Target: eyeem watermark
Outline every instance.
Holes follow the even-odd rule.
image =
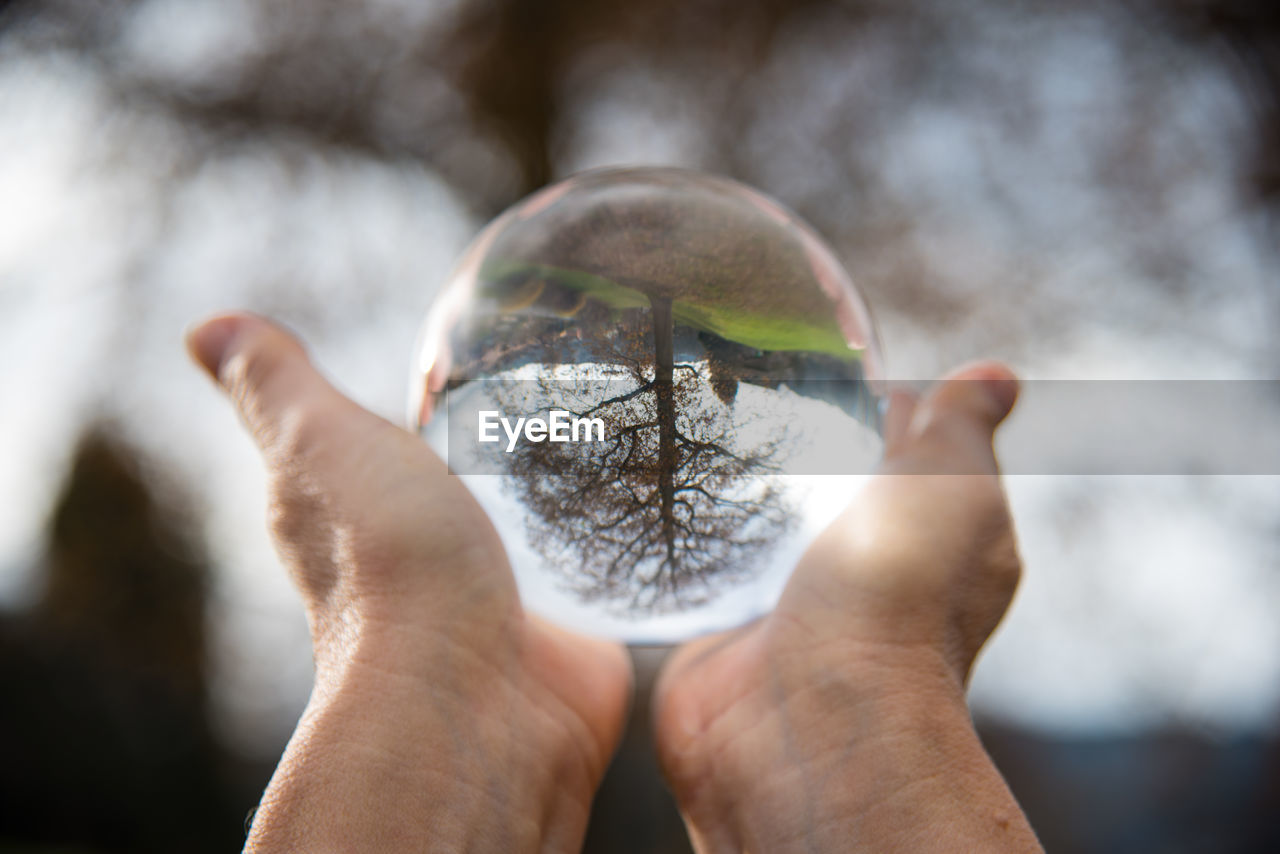
[[[514,424],[496,410],[480,410],[478,414],[478,441],[482,443],[497,443],[502,440],[497,431],[501,427],[507,438],[506,453],[512,453],[522,433],[526,441],[536,443],[547,441],[555,443],[590,441],[605,441],[605,422],[599,418],[581,418],[566,410],[550,410],[547,419],[536,417],[516,419]]]

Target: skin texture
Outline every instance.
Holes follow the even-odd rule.
[[[632,678],[624,649],[560,630],[522,611],[502,543],[478,504],[424,442],[345,399],[315,371],[295,338],[260,317],[231,314],[206,322],[188,335],[189,351],[231,398],[262,453],[270,478],[272,536],[306,607],[317,662],[314,691],[255,815],[247,851],[578,851],[592,797],[621,734]],[[1005,368],[985,363],[958,373],[922,400],[898,394],[889,413],[885,470],[807,552],[773,614],[741,630],[688,644],[671,657],[654,694],[659,757],[700,852],[1040,850],[1023,816],[976,739],[963,698],[972,661],[1010,603],[1020,565],[991,446],[992,432],[1013,405],[1017,386]]]
[[[623,648],[567,633],[522,612],[505,553],[488,519],[463,486],[418,438],[354,405],[319,376],[294,338],[260,318],[240,315],[214,319],[190,333],[190,352],[230,395],[263,455],[269,473],[272,535],[306,607],[315,652],[316,682],[310,701],[257,810],[246,849],[253,851],[576,851],[580,846],[593,793],[616,746],[629,700],[631,670]]]
[[[895,394],[886,428],[886,458],[881,471],[855,503],[807,550],[774,612],[744,629],[691,643],[673,655],[658,683],[654,703],[659,755],[699,852],[956,851],[1040,851],[1030,827],[978,741],[965,704],[964,689],[974,658],[1009,606],[1021,571],[1014,535],[992,448],[992,434],[1016,401],[1016,382],[1006,368],[987,362],[954,373],[922,400],[908,394]]]

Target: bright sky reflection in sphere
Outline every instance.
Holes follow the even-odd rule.
[[[849,500],[879,457],[880,348],[867,305],[825,242],[791,212],[757,191],[723,178],[666,167],[590,171],[549,187],[513,207],[484,229],[464,254],[423,326],[415,353],[410,398],[410,420],[475,494],[503,538],[526,607],[569,628],[637,643],[666,643],[744,623],[771,609],[803,549]]]

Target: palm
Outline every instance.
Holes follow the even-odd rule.
[[[332,840],[390,838],[439,838],[441,850],[462,850],[477,833],[508,851],[536,843],[543,850],[571,850],[579,844],[595,786],[620,735],[627,697],[630,667],[621,648],[568,635],[524,614],[501,541],[480,507],[442,461],[417,438],[347,400],[314,370],[297,340],[259,318],[231,315],[204,324],[189,339],[193,354],[233,399],[265,458],[271,485],[273,538],[302,596],[313,635],[317,687],[263,802],[251,845],[298,849],[301,837]],[[344,806],[364,797],[369,808],[329,811],[314,808],[326,798]],[[489,815],[485,828],[472,821],[437,822],[436,815]],[[441,774],[457,785],[436,790]]]
[[[414,619],[445,619],[460,632],[469,649],[489,647],[508,658],[507,673],[524,700],[571,733],[586,765],[602,773],[618,739],[630,688],[630,662],[621,646],[567,632],[523,610],[501,540],[486,514],[458,477],[448,474],[442,461],[415,437],[382,422],[369,428],[395,434],[369,438],[385,442],[384,465],[364,466],[368,495],[399,495],[396,505],[411,510],[401,521],[403,531],[417,531],[414,559],[426,565],[438,562],[453,568],[447,577],[428,578],[422,592],[432,607]],[[510,625],[521,625],[520,635],[513,640],[509,633]],[[470,582],[464,590],[455,581],[464,577]],[[429,527],[414,523],[423,519],[433,520]],[[385,515],[385,501],[378,511]]]
[[[621,646],[575,634],[555,627],[530,614],[526,619],[527,643],[523,646],[528,652],[524,663],[533,692],[548,713],[562,717],[574,732],[581,731],[582,739],[578,745],[584,760],[598,773],[602,773],[613,753],[619,738],[631,687],[631,668],[628,657]]]
[[[737,631],[698,640],[674,653],[659,682],[655,710],[660,756],[677,792],[692,786],[732,747],[796,762],[808,758],[787,753],[813,748],[813,742],[789,731],[789,719],[798,707],[815,702],[857,703],[871,667],[920,688],[960,695],[975,655],[995,627],[1010,601],[1020,571],[1010,519],[991,456],[989,434],[954,430],[942,437],[934,433],[894,436],[882,470],[857,499],[807,550],[771,615]],[[952,459],[976,461],[960,474],[941,474]],[[968,456],[955,455],[954,448],[968,444]],[[851,663],[859,662],[856,678]]]
[[[481,569],[490,584],[519,616],[524,635],[516,647],[517,673],[529,700],[543,707],[546,714],[565,718],[564,723],[574,729],[583,729],[584,758],[602,771],[616,744],[630,689],[631,673],[628,657],[620,645],[589,638],[559,628],[522,609],[512,572],[500,539],[490,520],[458,478],[439,474],[440,461],[425,446],[417,444],[424,468],[433,474],[422,482],[433,503],[453,515],[447,529],[466,533],[462,549],[498,557]],[[474,618],[480,625],[498,626],[499,614],[478,612]]]

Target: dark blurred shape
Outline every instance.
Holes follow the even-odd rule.
[[[252,786],[241,786],[235,795],[226,781],[235,770],[214,737],[207,716],[205,612],[210,570],[172,491],[159,495],[143,476],[133,449],[103,428],[92,428],[80,442],[50,526],[44,593],[31,613],[0,620],[0,684],[5,685],[0,719],[0,840],[77,847],[99,851],[227,851],[241,845],[243,815],[257,795]]]
[[[1258,124],[1250,157],[1253,161],[1249,184],[1254,193],[1264,202],[1274,204],[1280,197],[1280,5],[1272,0],[1156,0],[1156,4],[1171,13],[1174,24],[1193,38],[1223,43],[1235,56],[1245,75],[1245,89],[1252,101],[1257,116]]]
[[[465,92],[478,124],[495,130],[520,165],[523,195],[553,179],[552,136],[559,110],[558,95],[564,77],[575,61],[593,47],[603,44],[641,45],[647,53],[672,55],[683,50],[711,51],[726,65],[748,72],[767,55],[767,48],[783,24],[816,8],[838,5],[828,0],[756,0],[749,2],[659,0],[640,3],[585,4],[571,0],[483,0],[467,4],[446,44],[460,89]]]
[[[135,0],[89,4],[56,0],[15,0],[0,6],[0,34],[46,48],[68,47],[92,59],[120,97],[135,105],[150,104],[209,131],[214,146],[273,134],[317,147],[425,163],[440,172],[482,214],[492,214],[554,178],[555,133],[566,77],[584,55],[604,45],[631,48],[673,64],[695,58],[740,83],[713,123],[720,137],[713,141],[719,170],[746,179],[759,178],[760,167],[740,150],[742,128],[761,106],[751,85],[789,25],[806,20],[834,20],[851,36],[877,21],[913,18],[925,4],[837,0],[765,0],[586,4],[563,0],[470,0],[432,15],[407,12],[413,3],[386,3],[374,8],[328,0],[252,3],[255,48],[194,80],[172,80],[138,68],[117,44],[133,13],[149,5]],[[1122,4],[1050,2],[1046,7],[1146,14],[1155,30],[1175,30],[1194,43],[1231,50],[1252,98],[1258,121],[1250,183],[1262,199],[1274,200],[1280,184],[1280,13],[1271,0],[1128,0]],[[926,84],[929,70],[924,40],[915,61]],[[516,176],[494,166],[503,157],[513,160]]]
[[[685,854],[692,851],[674,800],[664,783],[654,751],[651,712],[653,682],[668,651],[665,647],[639,647],[630,650],[636,678],[636,690],[625,734],[595,798],[582,854]]]
[[[35,613],[36,619],[58,635],[93,647],[100,658],[109,665],[136,674],[201,716],[205,695],[205,606],[210,570],[177,506],[162,507],[138,468],[134,450],[102,428],[91,428],[76,450],[72,470],[54,512],[50,528],[46,586]]]
[[[978,723],[983,740],[1048,852],[1055,854],[1272,854],[1280,849],[1280,740],[1253,735],[1218,738],[1193,730],[1176,728],[1133,735],[1049,736],[992,721]]]

